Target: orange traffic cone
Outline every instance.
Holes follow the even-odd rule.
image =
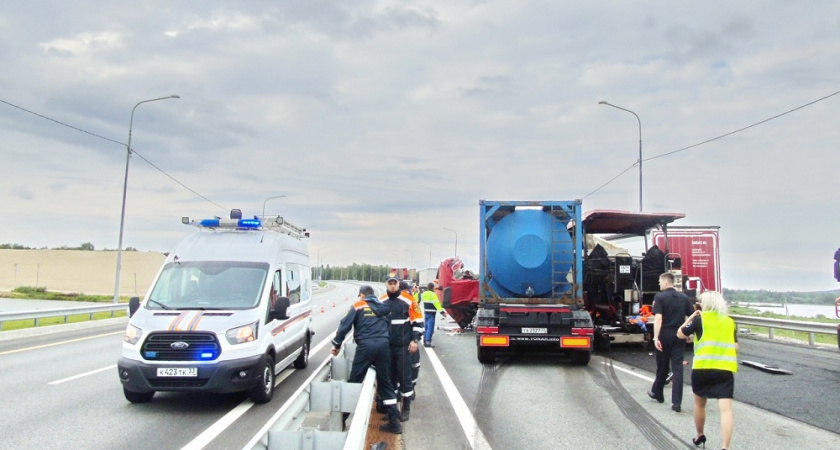
[[[336,306],[335,302],[333,302],[332,307],[335,308]]]
[[[321,307],[321,311],[319,312],[324,313],[325,311],[325,310],[323,306]]]

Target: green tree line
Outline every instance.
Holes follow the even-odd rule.
[[[390,267],[385,265],[375,265],[354,263],[349,266],[325,266],[312,268],[312,276],[313,280],[349,280],[370,281],[383,282],[389,273]]]
[[[833,305],[835,301],[840,295],[840,290],[808,292],[798,292],[792,291],[780,292],[765,290],[740,290],[723,288],[723,292],[724,298],[730,303],[773,303],[782,304],[786,303],[791,304],[820,304]]]
[[[0,249],[29,250],[68,250],[91,251],[96,251],[95,247],[91,242],[86,242],[75,247],[65,246],[50,248],[46,247],[36,248],[14,243],[0,244]],[[127,247],[122,250],[125,251],[139,251],[135,248],[131,247]],[[111,251],[108,249],[104,249],[104,251]]]

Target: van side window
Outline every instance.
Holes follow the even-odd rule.
[[[291,305],[299,303],[301,299],[301,288],[299,276],[300,272],[298,266],[294,264],[289,264],[287,267],[287,290]]]
[[[271,286],[270,297],[270,301],[269,308],[274,309],[276,305],[277,299],[280,296],[279,291],[279,287],[283,285],[281,285],[281,279],[282,279],[280,269],[274,273],[273,280]]]
[[[309,267],[299,267],[300,283],[301,290],[300,297],[301,302],[306,302],[310,301],[311,297],[311,273]]]

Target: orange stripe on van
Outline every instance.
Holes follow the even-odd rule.
[[[177,316],[171,323],[169,327],[169,331],[175,331],[177,328],[181,321],[185,319],[188,313],[189,312],[183,312]]]

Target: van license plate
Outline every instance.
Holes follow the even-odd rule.
[[[548,332],[548,328],[522,328],[522,333],[537,334],[544,334]]]
[[[197,368],[157,368],[157,377],[197,377]]]

